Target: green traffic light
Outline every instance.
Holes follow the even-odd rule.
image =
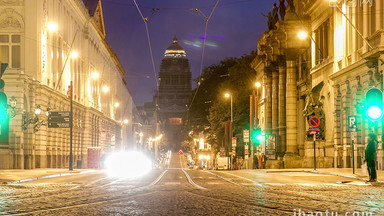
[[[366,94],[366,99],[365,114],[367,118],[373,121],[376,121],[381,119],[383,115],[383,96],[381,90],[380,90],[376,88],[371,88]]]
[[[259,134],[256,136],[256,140],[261,141],[263,137],[263,135]]]
[[[375,120],[377,120],[381,118],[382,114],[382,109],[377,106],[372,106],[367,109],[367,115],[370,119]]]

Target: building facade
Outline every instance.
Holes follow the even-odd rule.
[[[191,73],[188,60],[186,57],[186,53],[182,47],[178,44],[178,40],[175,35],[173,42],[166,50],[160,67],[159,78],[159,88],[157,93],[154,98],[154,101],[158,101],[159,117],[162,123],[162,130],[164,131],[168,147],[173,148],[180,147],[182,140],[181,134],[182,126],[182,118],[186,111],[186,107],[191,93]]]
[[[120,149],[125,149],[133,141],[131,124],[122,124],[124,119],[132,123],[132,98],[123,79],[125,73],[115,53],[106,41],[101,2],[97,0],[1,0],[0,5],[0,61],[9,65],[3,77],[6,83],[5,90],[9,100],[16,102],[15,111],[16,115],[9,122],[8,143],[0,143],[0,168],[30,169],[35,168],[57,168],[68,167],[69,159],[69,128],[52,128],[48,126],[48,118],[45,113],[66,111],[70,110],[70,102],[67,95],[69,86],[72,81],[73,115],[73,144],[74,166],[87,168],[87,152],[91,149],[97,149],[104,153]],[[41,114],[34,113],[37,106],[42,110]]]
[[[257,72],[257,80],[262,83],[262,89],[258,92],[259,104],[259,123],[265,133],[276,137],[275,148],[277,159],[268,161],[268,166],[276,168],[305,167],[313,167],[315,152],[317,167],[352,168],[352,138],[354,141],[354,155],[355,167],[360,167],[364,158],[364,150],[367,143],[368,134],[374,127],[374,132],[379,135],[378,160],[378,168],[383,170],[383,154],[381,138],[382,132],[382,121],[372,123],[361,113],[357,112],[356,106],[364,102],[366,92],[372,88],[383,89],[383,67],[384,31],[383,14],[376,11],[383,11],[383,1],[339,1],[305,0],[294,2],[293,7],[288,5],[284,18],[277,21],[273,28],[263,34],[258,41],[258,57],[252,62],[252,66]],[[312,135],[308,136],[309,125],[308,120],[315,115],[322,121],[318,127],[322,132],[317,138],[315,147]],[[358,132],[349,132],[348,116],[356,116]],[[308,36],[304,37],[306,32]]]

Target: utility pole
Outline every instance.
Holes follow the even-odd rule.
[[[72,171],[73,169],[73,150],[72,152],[73,144],[73,136],[72,138],[73,130],[73,82],[71,81],[68,92],[69,93],[70,105],[70,147],[69,164],[69,170]]]

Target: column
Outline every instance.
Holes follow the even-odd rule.
[[[278,67],[274,65],[272,68],[272,110],[272,134],[278,135],[278,121],[279,123],[278,114],[278,104],[279,82],[279,76]]]
[[[334,168],[338,168],[339,162],[340,161],[338,149],[340,144],[341,144],[341,98],[340,87],[337,83],[337,85],[335,85],[335,93],[334,91],[335,103],[334,122]]]
[[[362,33],[364,37],[367,37],[369,34],[369,29],[370,25],[369,20],[370,13],[369,12],[369,6],[367,4],[363,4],[363,31]],[[366,42],[363,42],[363,53],[367,51],[369,48]]]
[[[264,78],[265,94],[265,131],[269,134],[271,134],[272,124],[272,81],[271,72],[269,67],[266,67],[264,70],[264,75],[263,80]]]
[[[287,77],[286,83],[287,87],[286,92],[287,97],[286,98],[286,140],[287,144],[286,153],[293,154],[298,154],[297,133],[297,76],[296,71],[297,71],[295,59],[287,59]]]
[[[383,28],[383,12],[382,14],[383,6],[383,1],[377,0],[379,1],[374,1],[373,5],[374,4],[376,4],[376,9],[375,9],[377,12],[375,17],[376,21],[376,30],[384,29]]]
[[[281,155],[285,153],[286,149],[286,64],[285,59],[282,59],[279,63],[279,108],[278,112],[279,118],[279,137],[280,137],[278,146],[277,147],[277,153]]]

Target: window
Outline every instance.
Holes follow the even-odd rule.
[[[316,51],[315,54],[315,60],[316,64],[319,64],[320,63],[329,56],[328,49],[328,43],[329,25],[329,19],[326,21],[318,27],[315,31],[315,42],[316,42],[315,47]]]
[[[10,68],[20,68],[21,64],[21,45],[20,47],[21,40],[21,36],[19,35],[10,35],[6,34],[8,35],[0,35],[0,61],[6,63],[8,63]]]

